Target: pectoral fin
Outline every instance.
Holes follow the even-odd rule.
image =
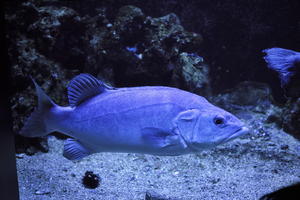
[[[68,138],[67,140],[66,138],[64,145],[64,149],[63,156],[70,160],[79,160],[89,155],[91,155],[90,154],[89,150],[85,147],[79,142],[74,139],[70,138]]]
[[[150,146],[158,148],[164,148],[169,146],[176,145],[178,142],[178,136],[171,131],[152,127],[146,127],[141,130],[142,132],[142,138],[147,146]]]

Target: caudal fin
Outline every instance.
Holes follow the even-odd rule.
[[[269,48],[271,49],[266,49],[262,51],[267,54],[264,58],[268,65],[268,67],[276,71],[280,74],[280,77],[282,85],[284,85],[288,83],[290,79],[290,77],[294,74],[291,68],[293,68],[296,62],[300,61],[300,53],[295,51],[290,50],[281,48]]]
[[[36,82],[32,79],[33,82],[35,86],[36,91],[38,98],[38,105],[34,112],[31,115],[27,120],[24,126],[21,130],[19,134],[26,137],[37,137],[44,136],[50,133],[51,131],[47,128],[45,120],[45,115],[50,109],[51,108],[56,105],[45,93]]]

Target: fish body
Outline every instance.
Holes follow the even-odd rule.
[[[40,136],[57,131],[73,137],[65,141],[64,156],[71,160],[77,160],[93,153],[102,152],[119,152],[142,153],[157,155],[179,155],[198,152],[204,149],[216,146],[248,132],[248,130],[240,120],[228,112],[209,103],[205,98],[192,93],[171,87],[153,86],[122,88],[111,88],[90,75],[82,74],[74,78],[70,83],[68,90],[70,106],[62,107],[55,104],[42,90],[35,82],[35,84],[39,99],[38,107],[19,134],[30,137]]]

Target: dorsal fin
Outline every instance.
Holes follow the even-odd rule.
[[[102,93],[109,89],[113,89],[112,88],[108,86],[101,81],[89,74],[80,74],[71,80],[68,86],[68,94],[69,104],[72,108],[78,105],[83,101],[98,94]]]

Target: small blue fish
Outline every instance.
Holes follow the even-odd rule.
[[[295,73],[296,70],[295,67],[297,63],[300,64],[300,53],[295,51],[281,48],[269,48],[271,49],[266,49],[262,51],[267,54],[264,58],[268,65],[268,67],[278,72],[280,76],[281,84],[283,87],[288,84],[291,78]]]
[[[88,74],[80,74],[71,81],[68,88],[69,107],[63,107],[56,105],[34,81],[38,98],[38,106],[19,133],[24,136],[31,137],[44,136],[54,131],[61,132],[73,138],[65,140],[63,156],[71,160],[78,160],[93,153],[102,152],[123,152],[142,153],[156,155],[178,155],[197,152],[221,144],[248,132],[248,130],[240,120],[228,112],[209,103],[205,98],[186,91],[170,87],[152,86],[124,88],[113,88],[108,86],[101,81]]]

